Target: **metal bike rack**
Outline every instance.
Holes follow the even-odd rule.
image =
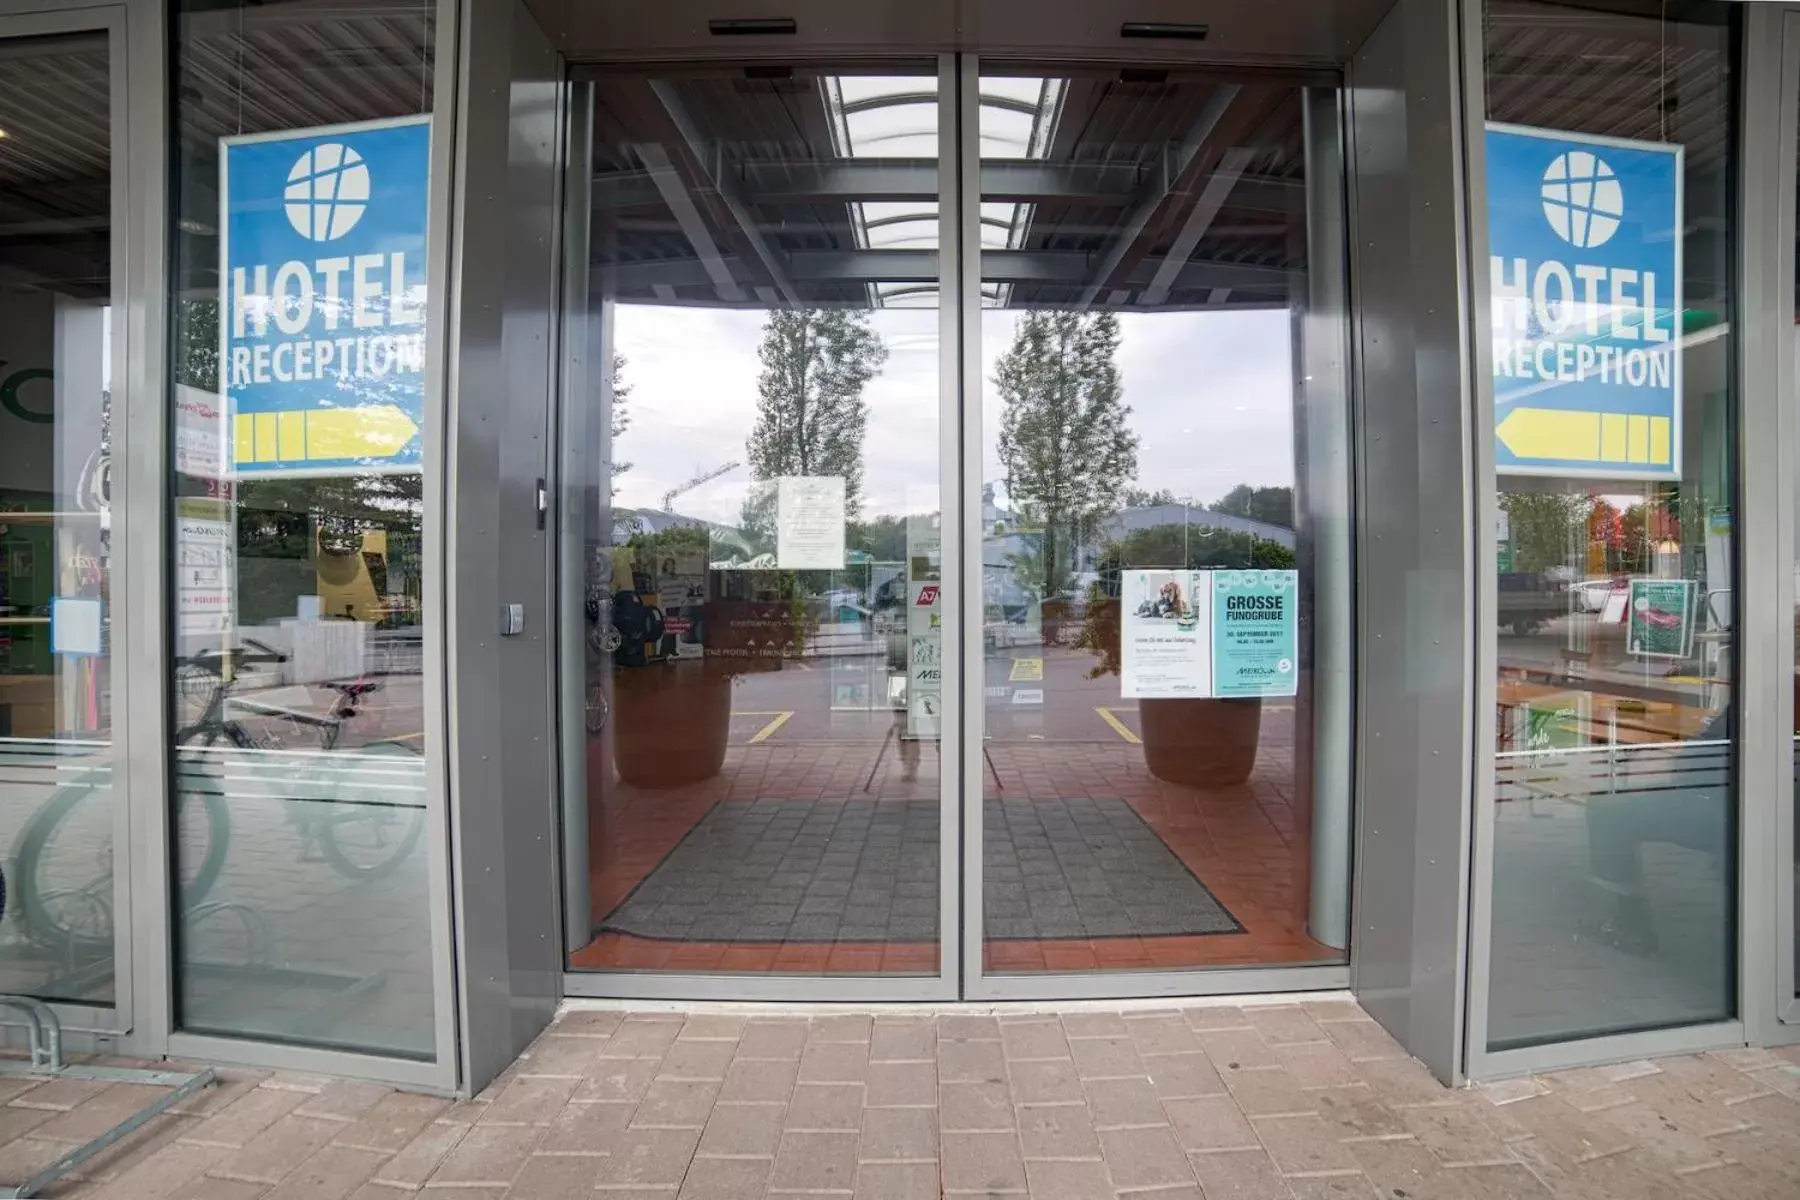
[[[0,995],[0,1011],[11,1010],[24,1016],[29,1033],[30,1061],[0,1060],[0,1076],[84,1079],[112,1083],[137,1083],[172,1089],[99,1135],[75,1147],[18,1185],[0,1185],[0,1199],[38,1197],[53,1183],[122,1140],[154,1118],[218,1079],[212,1067],[191,1073],[65,1063],[63,1058],[60,1021],[52,1009],[41,1001],[25,996]]]

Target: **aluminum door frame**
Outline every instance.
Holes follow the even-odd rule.
[[[128,617],[134,622],[131,704],[135,712],[131,765],[141,795],[134,798],[134,852],[139,869],[134,887],[140,1028],[120,1048],[129,1053],[365,1079],[448,1095],[466,1083],[459,1068],[458,984],[454,951],[450,838],[448,643],[453,607],[446,586],[452,528],[447,505],[454,411],[448,401],[454,390],[458,266],[463,237],[462,114],[472,51],[463,38],[468,0],[436,0],[427,256],[426,345],[424,358],[423,489],[421,574],[428,614],[422,641],[427,820],[420,852],[427,855],[428,936],[432,945],[433,1061],[426,1061],[244,1038],[182,1032],[174,1027],[174,982],[168,806],[170,799],[169,657],[170,441],[173,408],[166,403],[169,215],[171,9],[168,0],[128,0],[138,41],[134,119],[146,123],[134,144],[150,147],[137,199],[146,240],[144,285],[134,297],[133,327],[146,329],[134,379],[155,405],[139,404],[129,431],[132,461],[144,469],[127,479],[127,518],[139,534],[130,539],[138,597]]]
[[[139,655],[142,607],[129,590],[131,578],[157,577],[144,558],[138,538],[155,519],[158,503],[141,504],[145,472],[131,470],[140,447],[144,413],[161,388],[149,384],[143,361],[152,338],[135,318],[147,291],[142,236],[135,236],[132,197],[140,195],[156,154],[131,153],[133,146],[147,145],[145,108],[160,112],[160,105],[134,105],[131,52],[141,39],[129,28],[142,3],[57,4],[48,0],[0,0],[0,42],[21,38],[100,33],[106,38],[109,89],[111,309],[127,318],[113,322],[110,372],[117,385],[111,400],[116,429],[124,430],[113,456],[114,495],[119,495],[110,594],[116,621],[112,633],[111,674],[112,741],[109,753],[113,812],[113,912],[132,914],[129,920],[113,922],[114,1004],[53,1003],[70,1047],[85,1050],[132,1046],[138,987],[133,949],[143,934],[133,887],[137,818],[144,807],[161,804],[155,775],[135,770],[149,721],[133,721],[134,701],[145,682],[156,688],[160,670],[152,663],[147,678]],[[23,1024],[0,1019],[0,1043]],[[143,945],[156,946],[153,934]]]
[[[1740,278],[1746,302],[1741,367],[1747,418],[1740,439],[1745,460],[1743,502],[1747,512],[1773,514],[1739,555],[1745,569],[1765,576],[1760,587],[1745,586],[1744,604],[1757,603],[1771,633],[1762,689],[1744,707],[1766,711],[1769,724],[1752,764],[1762,772],[1744,792],[1773,804],[1753,830],[1746,820],[1742,904],[1746,946],[1767,945],[1745,972],[1743,1002],[1748,1037],[1763,1044],[1800,1042],[1800,998],[1796,994],[1796,756],[1794,688],[1782,685],[1795,665],[1795,571],[1800,461],[1800,360],[1792,318],[1800,213],[1795,176],[1800,169],[1800,6],[1758,5],[1747,10],[1742,99],[1745,155],[1741,188]],[[1759,857],[1748,852],[1759,844],[1767,850]]]
[[[706,973],[656,973],[641,971],[571,971],[564,967],[563,988],[566,996],[599,999],[673,1001],[941,1002],[959,999],[959,967],[964,951],[963,846],[961,809],[965,681],[956,678],[961,655],[948,653],[939,748],[939,955],[936,975],[873,975]],[[960,99],[957,56],[868,53],[821,58],[816,50],[797,45],[792,52],[793,63],[849,64],[864,60],[934,59],[938,81],[939,425],[938,475],[944,563],[965,561],[968,522],[975,521],[978,551],[980,507],[978,482],[972,508],[962,470],[966,416],[963,402],[966,313],[956,276],[964,237],[979,235],[965,231],[978,210],[968,210],[969,221],[958,225],[959,185],[976,186],[956,150]],[[578,854],[586,870],[586,845],[571,838],[566,815],[575,798],[564,797],[563,847],[557,870],[566,877]],[[980,593],[976,576],[945,572],[946,611],[958,611],[959,597]],[[946,631],[946,639],[970,640],[961,625]],[[565,339],[571,347],[580,343],[565,323]],[[568,496],[567,489],[552,488],[552,494]],[[976,425],[976,458],[979,462],[979,429]],[[565,359],[565,390],[571,376]],[[565,896],[565,920],[571,905]]]
[[[983,752],[985,725],[981,525],[984,412],[981,339],[980,140],[980,86],[982,54],[957,55],[957,210],[959,218],[956,290],[962,352],[959,382],[962,432],[957,561],[963,586],[953,598],[961,682],[950,720],[960,723],[962,806],[961,812],[962,996],[979,1001],[1069,1001],[1282,993],[1345,989],[1351,984],[1351,966],[1344,964],[1073,972],[992,973],[983,969],[983,816],[986,802]],[[1332,143],[1325,159],[1338,163],[1336,220],[1326,232],[1327,238],[1342,238],[1347,213],[1340,124],[1317,130]],[[1347,362],[1337,360],[1342,405],[1348,412],[1350,383]],[[1296,68],[1312,87],[1325,78],[1315,66]],[[1341,305],[1347,280],[1340,269],[1332,283]],[[1343,345],[1349,343],[1348,308],[1343,307]],[[1319,193],[1308,176],[1309,211]],[[946,562],[952,555],[946,526]],[[987,56],[1003,64],[1014,57]]]

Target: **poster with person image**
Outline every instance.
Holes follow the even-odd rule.
[[[1206,697],[1212,694],[1213,572],[1191,570],[1136,570],[1123,572],[1121,594],[1121,691],[1128,698]]]
[[[702,618],[706,597],[708,563],[705,550],[696,546],[676,545],[653,551],[649,559],[654,572],[656,598],[664,616],[663,656],[679,658],[701,657],[704,653],[704,631]]]

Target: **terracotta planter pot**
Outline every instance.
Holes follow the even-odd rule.
[[[1146,762],[1153,776],[1174,784],[1204,788],[1220,788],[1244,783],[1254,768],[1260,735],[1261,699],[1140,699],[1138,706]]]
[[[709,671],[703,661],[615,669],[612,713],[616,767],[622,782],[647,789],[670,788],[696,783],[716,776],[723,767],[728,739],[731,708],[731,678],[720,671]]]

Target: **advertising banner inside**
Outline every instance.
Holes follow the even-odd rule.
[[[1490,123],[1486,135],[1497,472],[1609,479],[1674,479],[1680,475],[1682,294],[1683,148],[1678,144],[1647,143]]]
[[[430,122],[421,117],[221,139],[221,378],[235,475],[252,478],[421,469]]]

